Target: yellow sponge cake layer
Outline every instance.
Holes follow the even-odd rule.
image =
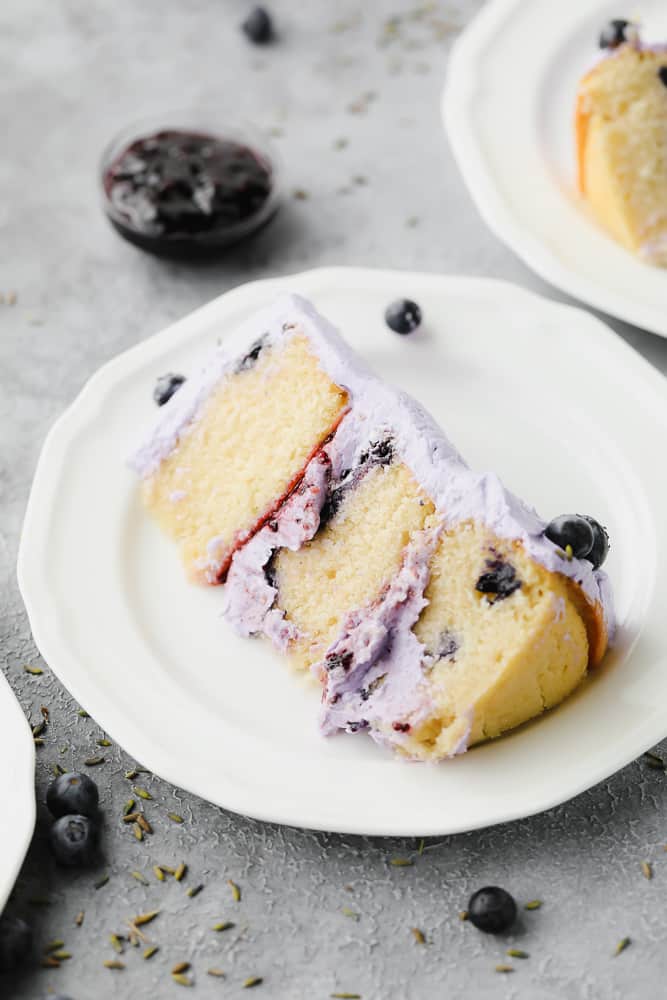
[[[299,637],[290,647],[295,664],[308,668],[323,658],[329,645],[333,643],[351,609],[361,608],[373,602],[401,567],[405,548],[418,532],[433,521],[434,507],[403,463],[371,467],[356,487],[343,498],[334,516],[324,523],[314,538],[297,551],[281,549],[275,559],[273,572],[278,594],[276,605],[284,612],[285,620],[296,627]]]
[[[484,525],[465,523],[443,533],[432,562],[430,580],[424,594],[428,602],[413,631],[435,661],[425,676],[433,706],[430,718],[411,729],[402,746],[403,751],[420,758],[440,758],[453,752],[465,737],[469,746],[502,734],[561,702],[579,683],[587,671],[589,656],[585,623],[570,598],[566,579],[548,571],[527,556],[520,545],[492,536]],[[481,592],[477,587],[481,578],[496,574],[501,592]]]
[[[236,543],[247,537],[266,518],[295,483],[310,458],[335,427],[347,404],[347,391],[331,382],[304,336],[294,335],[277,349],[266,346],[252,365],[223,379],[204,404],[195,421],[181,435],[174,449],[143,483],[143,501],[165,532],[179,544],[184,562],[192,573],[202,573],[214,566],[214,575],[223,576]]]
[[[579,186],[599,221],[619,243],[656,265],[667,266],[667,69],[667,52],[627,43],[600,62],[580,83],[576,112],[576,132]]]

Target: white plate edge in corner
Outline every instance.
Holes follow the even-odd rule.
[[[85,426],[96,397],[94,391],[109,388],[130,370],[135,359],[159,356],[167,341],[171,345],[189,340],[191,330],[215,312],[224,297],[226,304],[250,301],[258,291],[286,289],[293,283],[306,292],[341,283],[396,288],[397,273],[349,268],[325,268],[301,274],[247,284],[230,292],[108,363],[86,385],[75,402],[54,425],[45,443],[28,506],[19,555],[19,581],[38,646],[57,674],[62,668],[63,680],[72,692],[119,744],[165,779],[235,811],[273,822],[353,833],[407,835],[452,833],[526,816],[546,809],[596,784],[664,736],[664,726],[659,733],[647,732],[645,746],[633,748],[633,754],[618,754],[611,765],[606,764],[595,774],[587,774],[572,784],[566,796],[545,789],[532,803],[517,810],[506,809],[479,823],[458,825],[451,815],[432,828],[414,825],[408,817],[390,828],[374,826],[370,819],[357,820],[352,816],[332,821],[325,813],[309,812],[303,820],[284,810],[279,802],[257,804],[236,789],[222,798],[211,795],[205,781],[184,764],[177,753],[161,758],[162,747],[145,733],[131,733],[131,722],[106,725],[104,698],[90,691],[84,672],[69,674],[70,653],[48,625],[49,618],[38,600],[41,554],[32,550],[36,532],[30,529],[45,512],[38,509],[38,491],[54,470],[50,468],[79,426]],[[580,325],[585,325],[593,338],[598,338],[647,378],[662,395],[665,384],[660,375],[638,354],[596,318],[570,306],[558,304],[512,284],[488,279],[401,273],[401,283],[419,290],[434,287],[498,296],[568,315],[576,314]]]
[[[471,123],[474,117],[469,113],[479,82],[476,72],[482,52],[492,38],[497,36],[501,45],[503,21],[526,0],[487,0],[484,6],[466,27],[452,48],[441,98],[441,115],[452,152],[473,202],[489,229],[535,273],[553,286],[600,311],[663,337],[667,337],[667,317],[663,309],[635,301],[629,303],[612,285],[594,283],[583,277],[575,270],[567,267],[549,247],[530,232],[513,215],[499,191]]]
[[[34,780],[35,760],[34,742],[29,724],[5,675],[0,671],[0,718],[2,725],[0,736],[0,747],[5,763],[11,760],[14,766],[5,773],[5,782],[9,781],[9,787],[4,789],[7,800],[11,802],[11,809],[3,809],[4,818],[0,819],[0,849],[4,863],[0,868],[0,916],[11,893],[30,844],[35,826],[36,810]]]

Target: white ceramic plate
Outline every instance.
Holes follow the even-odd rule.
[[[533,813],[565,800],[611,774],[667,734],[667,658],[664,634],[664,603],[655,592],[656,562],[667,565],[667,480],[655,445],[667,435],[667,401],[664,379],[605,326],[583,312],[549,302],[510,285],[491,281],[352,269],[327,269],[237,288],[101,368],[51,431],[39,462],[24,526],[18,574],[37,644],[53,670],[110,735],[142,763],[170,781],[232,810],[285,824],[367,834],[441,834],[470,829]],[[135,479],[123,462],[154,410],[151,395],[155,378],[166,371],[190,372],[200,357],[250,313],[286,289],[308,295],[382,375],[413,393],[434,412],[475,467],[496,467],[508,484],[550,517],[569,510],[589,511],[609,526],[614,545],[608,564],[616,590],[620,625],[617,646],[595,678],[560,709],[504,739],[437,767],[399,762],[362,735],[320,738],[315,723],[320,692],[292,674],[264,642],[239,639],[220,618],[221,591],[187,584],[174,549],[142,511]],[[422,304],[426,328],[411,337],[396,336],[383,324],[384,307],[400,293]]]
[[[616,0],[491,0],[463,33],[452,52],[442,105],[445,123],[453,151],[477,207],[490,228],[538,274],[562,290],[610,314],[667,337],[667,271],[647,265],[615,243],[597,224],[576,191],[573,122],[577,82],[598,56],[597,39],[607,20],[621,16],[642,21],[645,40],[667,40],[667,5],[664,0],[627,0],[625,8]]]
[[[2,859],[0,866],[0,915],[10,894],[31,840],[35,823],[34,758],[34,743],[29,725],[4,675],[0,671],[0,758],[3,762],[3,788],[4,804],[0,811],[0,855]]]

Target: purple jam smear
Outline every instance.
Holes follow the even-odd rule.
[[[240,238],[255,220],[259,224],[268,218],[265,212],[274,184],[272,165],[258,152],[237,142],[209,134],[169,129],[136,139],[120,153],[106,170],[103,177],[110,221],[125,238],[145,249],[166,253],[190,250],[220,248]]]

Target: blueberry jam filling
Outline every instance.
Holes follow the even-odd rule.
[[[166,251],[170,244],[219,246],[229,242],[234,228],[258,215],[271,195],[273,180],[271,166],[259,153],[235,141],[201,133],[170,129],[136,139],[120,153],[106,171],[103,183],[110,207],[110,219],[123,236],[146,248]]]
[[[599,47],[603,49],[614,49],[625,43],[628,39],[626,31],[630,26],[630,22],[623,19],[613,19],[604,27],[599,37]]]
[[[392,725],[393,730],[400,733],[408,733],[411,728],[410,724],[405,722],[396,721]]]
[[[486,572],[481,574],[475,585],[475,589],[479,592],[490,596],[494,602],[508,597],[521,587],[521,582],[516,575],[516,571],[512,565],[499,558],[486,559]]]
[[[258,359],[260,354],[266,343],[267,337],[266,334],[254,342],[251,348],[237,363],[234,370],[236,374],[250,369],[254,366]]]

